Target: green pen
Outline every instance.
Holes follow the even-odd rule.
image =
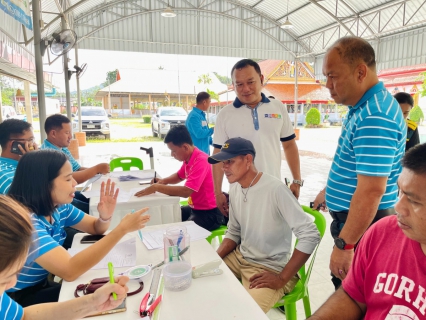
[[[108,262],[108,267],[109,273],[110,283],[114,284],[115,283],[114,278],[114,271],[113,264],[110,262]],[[117,296],[115,292],[112,292],[114,300],[117,300]]]

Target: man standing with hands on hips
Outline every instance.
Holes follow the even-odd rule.
[[[398,193],[397,179],[402,169],[400,162],[405,150],[406,125],[398,103],[378,80],[374,50],[368,42],[358,37],[345,37],[336,41],[326,53],[323,64],[323,72],[327,79],[326,86],[335,102],[350,107],[344,123],[325,189],[318,194],[314,203],[315,209],[325,202],[333,219],[330,230],[335,243],[330,260],[330,266],[333,283],[337,289],[349,271],[354,254],[354,248],[364,233],[371,224],[386,216],[395,214],[394,207],[397,201]]]
[[[249,140],[253,143],[257,153],[255,161],[256,168],[281,180],[281,144],[284,150],[285,156],[294,180],[290,188],[295,197],[298,198],[303,181],[300,172],[300,163],[298,149],[295,141],[296,137],[286,108],[281,102],[275,99],[269,99],[261,92],[264,79],[259,66],[254,60],[244,59],[235,64],[231,71],[232,82],[237,96],[233,104],[228,105],[221,110],[217,117],[213,142],[214,149],[213,155],[219,152],[221,148],[228,139],[239,137]],[[218,207],[224,215],[228,216],[228,204],[225,196],[222,192],[223,173],[219,164],[213,166],[213,173],[215,188],[215,193]]]

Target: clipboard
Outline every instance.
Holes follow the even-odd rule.
[[[96,174],[96,175],[88,180],[87,181],[85,185],[81,191],[79,192],[84,192],[89,186],[89,185],[93,183],[99,179],[101,178],[102,174]]]

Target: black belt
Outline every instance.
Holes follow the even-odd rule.
[[[389,209],[378,210],[373,221],[373,223],[379,220],[384,217],[391,215],[395,215],[396,213],[394,208],[387,208]],[[340,211],[338,212],[329,210],[329,212],[333,219],[339,222],[346,222],[348,214],[348,212],[346,211]]]

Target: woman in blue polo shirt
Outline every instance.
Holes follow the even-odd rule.
[[[60,285],[47,279],[49,272],[68,281],[74,280],[98,263],[118,242],[125,234],[143,228],[149,220],[149,215],[144,215],[148,208],[141,209],[133,214],[126,215],[121,221],[119,225],[99,241],[73,256],[72,256],[61,246],[66,236],[64,228],[70,226],[78,230],[91,234],[102,234],[108,230],[116,204],[118,192],[115,188],[115,184],[109,180],[101,185],[100,196],[100,201],[98,205],[99,218],[87,215],[71,205],[74,195],[76,182],[72,177],[72,168],[64,153],[54,150],[41,150],[25,154],[19,161],[14,179],[9,192],[11,197],[20,202],[32,212],[31,219],[35,230],[34,237],[35,248],[30,250],[24,266],[18,276],[17,283],[7,291],[10,297],[23,306],[28,306],[33,304],[58,301]]]
[[[93,295],[89,295],[76,299],[60,303],[44,304],[37,305],[24,309],[3,292],[16,284],[17,274],[24,263],[31,245],[33,229],[28,211],[15,201],[8,197],[4,196],[0,196],[0,251],[2,254],[0,256],[0,319],[15,320],[26,319],[61,320],[80,318],[100,311],[112,309],[120,305],[125,297],[128,289],[126,285],[128,281],[128,277],[117,277],[115,284],[109,284],[97,290]],[[112,292],[117,293],[117,301],[110,296]]]

